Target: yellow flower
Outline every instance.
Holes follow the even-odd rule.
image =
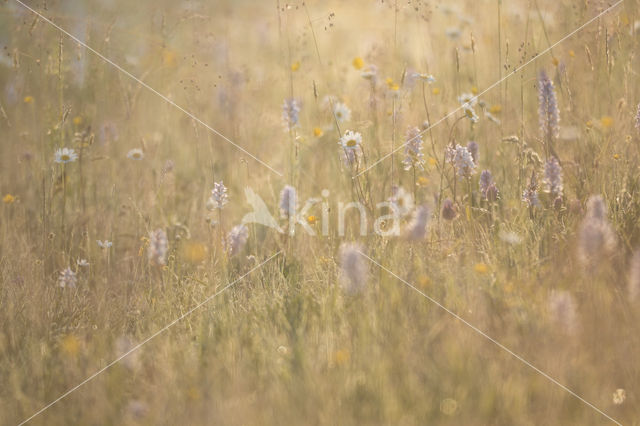
[[[162,52],[162,57],[164,65],[171,67],[175,66],[176,64],[176,53],[173,51],[168,49],[164,49]]]
[[[435,158],[431,157],[429,157],[428,160],[429,165],[433,166],[437,165],[437,160]]]
[[[429,179],[423,176],[419,176],[415,185],[423,187],[428,185],[429,183]]]
[[[573,57],[571,58],[575,57],[575,52],[573,50],[569,50],[568,52],[570,57]]]
[[[301,62],[297,61],[291,64],[291,71],[294,72],[298,71],[300,67],[300,63]]]
[[[479,94],[478,93],[478,88],[475,86],[474,85],[471,89],[471,93],[475,95]]]
[[[585,124],[587,128],[592,128],[593,126],[593,122],[590,120],[588,120]]]
[[[316,223],[317,221],[317,217],[313,215],[309,215],[307,218],[307,222],[312,225]]]
[[[362,58],[360,57],[355,57],[352,62],[353,67],[357,70],[359,70],[363,68],[364,66],[364,62]]]
[[[474,267],[474,271],[479,274],[484,274],[488,273],[489,269],[487,265],[485,263],[479,262],[481,263],[477,263]]]
[[[197,242],[189,242],[183,245],[182,250],[183,257],[188,261],[195,264],[199,263],[205,260],[207,250],[205,246],[201,243]]]
[[[201,395],[200,394],[199,390],[194,386],[193,386],[188,389],[187,394],[188,398],[192,400],[199,400]]]
[[[321,128],[317,127],[316,126],[313,130],[314,136],[319,138],[319,137],[323,136],[323,130]]]
[[[83,118],[81,116],[77,116],[73,118],[73,124],[76,126],[80,126],[83,122]]]
[[[604,116],[600,119],[600,123],[602,127],[606,129],[610,128],[613,124],[613,118],[609,116]]]
[[[620,159],[620,155],[616,153],[616,154],[613,155],[613,159],[615,160],[619,160]]]
[[[24,103],[32,103],[34,102],[34,98],[31,96],[25,96],[24,99]]]
[[[431,281],[428,276],[424,275],[421,275],[418,279],[418,283],[421,288],[426,288],[430,285]]]
[[[436,87],[437,88],[433,88],[432,90],[432,94],[435,95],[441,94],[440,93],[440,89]]]
[[[399,90],[399,86],[398,84],[394,82],[392,78],[388,77],[385,81],[389,89],[393,91],[397,91]]]
[[[14,196],[11,194],[7,194],[3,197],[2,201],[6,204],[12,204],[15,200],[15,196]]]
[[[350,353],[349,351],[345,349],[341,349],[341,350],[336,351],[334,355],[335,363],[338,365],[343,365],[347,363],[350,359]]]
[[[502,107],[500,104],[496,104],[492,106],[491,107],[489,111],[493,114],[497,114],[501,112],[502,111]]]
[[[69,334],[62,339],[61,344],[61,348],[64,353],[69,356],[74,357],[78,354],[80,346],[79,340],[73,335]]]
[[[552,62],[554,66],[558,66],[559,62],[559,60],[557,58],[553,57],[552,60]]]

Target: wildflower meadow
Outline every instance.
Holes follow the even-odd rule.
[[[0,9],[0,425],[640,425],[640,56],[640,0],[347,0],[186,0],[1,0]]]

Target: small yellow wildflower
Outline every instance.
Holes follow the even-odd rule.
[[[552,60],[552,62],[554,66],[558,66],[559,62],[559,60],[555,57],[553,57]]]
[[[24,103],[32,103],[34,102],[34,98],[31,96],[25,96],[24,99]]]
[[[81,116],[77,116],[73,118],[73,124],[76,126],[80,126],[83,122],[83,118]]]
[[[616,154],[613,155],[613,159],[615,160],[619,160],[620,159],[620,155],[616,153]]]
[[[493,114],[497,114],[501,112],[502,111],[502,107],[500,104],[496,104],[491,106],[489,111]]]
[[[569,50],[568,52],[570,57],[574,58],[575,56],[575,51],[573,50]]]
[[[187,395],[190,400],[199,400],[201,395],[200,394],[199,390],[194,386],[193,386],[188,389]]]
[[[433,166],[437,165],[437,160],[433,157],[429,157],[428,160],[429,165]]]
[[[78,354],[80,346],[79,340],[73,335],[69,334],[62,339],[61,344],[61,348],[64,353],[69,356],[74,357]]]
[[[343,365],[347,363],[350,359],[350,353],[347,349],[342,349],[335,352],[334,357],[336,365]]]
[[[590,120],[588,120],[585,124],[588,129],[589,127],[589,129],[593,127],[593,122]]]
[[[3,203],[8,204],[12,204],[15,200],[15,196],[14,196],[11,194],[7,194],[2,198]]]
[[[201,243],[197,242],[189,242],[184,244],[182,250],[182,254],[186,260],[193,264],[197,264],[205,260],[207,250],[205,246]]]
[[[437,88],[433,88],[432,90],[432,94],[435,95],[441,94],[440,93],[440,89],[436,87]]]
[[[291,71],[294,72],[298,71],[300,68],[300,63],[301,62],[297,61],[291,64]]]
[[[316,223],[317,221],[317,217],[313,215],[309,215],[307,218],[307,222],[312,225]]]
[[[173,51],[168,49],[164,49],[162,52],[162,57],[164,65],[171,67],[175,66],[176,64],[176,53]]]
[[[475,86],[474,85],[471,89],[471,93],[474,95],[477,95],[478,93],[478,88]]]
[[[474,269],[475,272],[479,274],[484,274],[488,273],[489,269],[487,265],[484,263],[480,262],[480,263],[475,264]]]
[[[423,176],[419,176],[416,183],[417,186],[424,187],[428,185],[429,183],[429,179]]]
[[[610,128],[613,124],[613,118],[609,116],[604,116],[600,119],[600,123],[602,127],[606,129]]]
[[[425,275],[421,275],[418,279],[418,283],[421,288],[426,288],[430,285],[431,281],[429,277]]]
[[[362,58],[360,57],[355,57],[352,62],[353,67],[357,70],[359,70],[363,68],[364,66],[364,62]]]
[[[319,127],[315,127],[313,130],[314,136],[319,138],[319,137],[323,136],[323,130]]]

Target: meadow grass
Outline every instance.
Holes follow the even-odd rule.
[[[558,45],[552,45],[615,3],[602,1],[315,1],[68,1],[24,2],[158,92],[152,92],[13,0],[0,3],[0,384],[0,424],[172,424],[386,424],[499,425],[640,423],[640,239],[638,77],[639,1],[625,0]],[[282,231],[256,223],[240,224],[256,206],[246,188],[262,200]],[[571,394],[432,302],[436,301],[576,394]],[[344,233],[338,228],[340,210],[353,201],[368,217],[363,236],[355,207],[345,213]],[[289,220],[311,197],[317,201],[301,218],[316,234]],[[243,152],[201,124],[211,127],[247,151]],[[381,223],[375,219],[397,209],[398,214]],[[400,235],[381,235],[396,223]],[[64,393],[109,366],[70,394]]]

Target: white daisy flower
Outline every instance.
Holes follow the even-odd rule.
[[[107,240],[101,241],[103,240],[96,240],[99,247],[103,249],[107,249],[111,247],[113,243],[111,241]]]
[[[459,101],[464,111],[466,116],[470,118],[470,120],[474,123],[478,122],[479,118],[474,109],[475,106],[478,102],[478,97],[470,93],[463,93],[458,97],[458,101]]]
[[[341,102],[339,102],[334,104],[333,114],[334,114],[336,120],[340,123],[350,121],[351,117],[351,110],[347,106],[347,105]]]
[[[478,98],[474,95],[470,93],[464,93],[457,97],[459,102],[463,107],[467,107],[472,108],[477,104]]]
[[[392,188],[392,196],[388,200],[393,206],[396,213],[401,217],[405,217],[409,215],[412,211],[414,207],[414,202],[412,194],[408,192],[401,187],[394,185]]]
[[[422,73],[421,73],[417,75],[420,79],[429,84],[434,83],[436,80],[434,76],[430,74]]]
[[[78,160],[78,156],[74,149],[65,147],[63,148],[58,148],[55,152],[55,162],[57,163],[64,164]]]
[[[82,259],[78,258],[76,263],[78,266],[83,267],[87,267],[91,264],[85,259]]]
[[[375,80],[377,75],[377,67],[374,65],[369,65],[365,70],[361,72],[361,77],[368,80]]]
[[[127,153],[127,157],[130,159],[135,160],[141,160],[144,158],[144,154],[142,150],[143,149],[135,148],[133,149],[132,149]]]
[[[350,150],[354,151],[360,149],[362,142],[362,136],[359,132],[355,132],[350,130],[347,130],[340,139],[339,144],[346,150]]]

